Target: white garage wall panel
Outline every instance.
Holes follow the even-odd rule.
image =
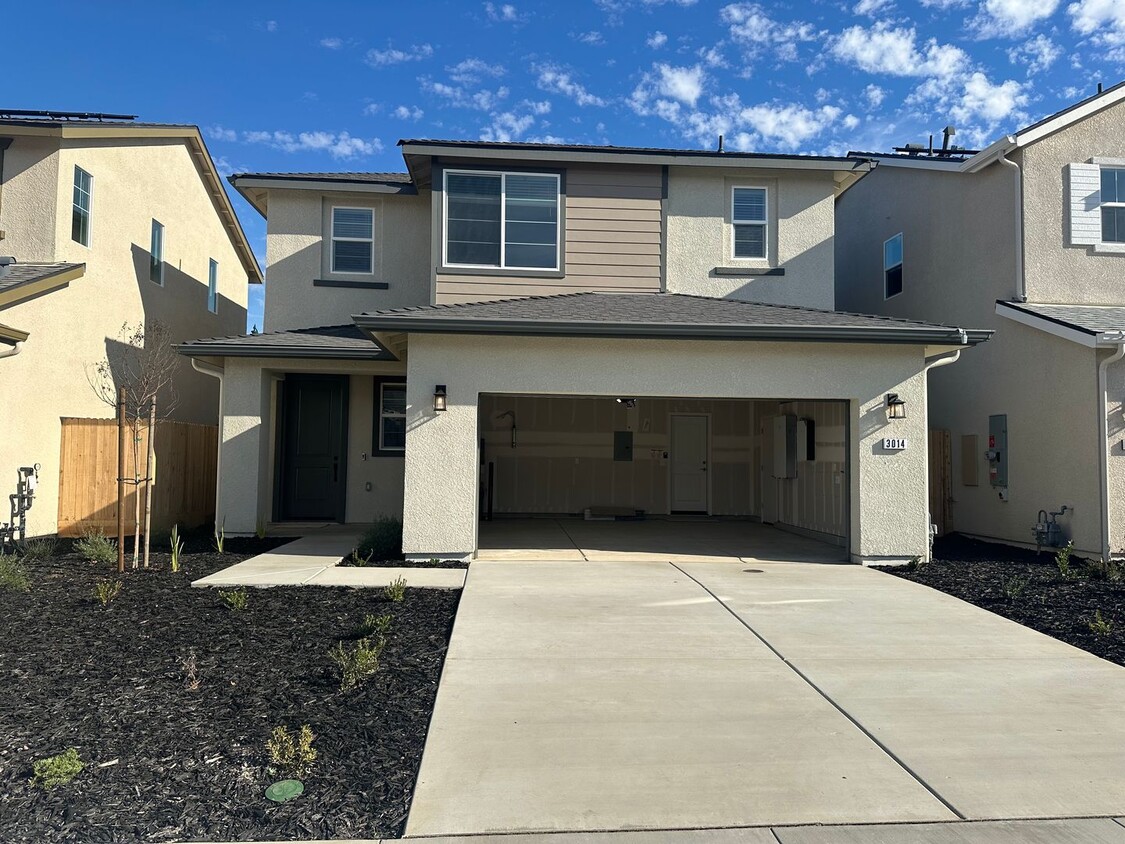
[[[814,461],[798,460],[796,479],[778,479],[779,522],[813,532],[844,538],[847,532],[847,480],[845,473],[847,406],[843,402],[797,401],[784,404],[785,412],[813,422],[815,442]],[[781,413],[778,405],[770,413]]]

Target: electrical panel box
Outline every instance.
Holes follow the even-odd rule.
[[[989,424],[988,447],[986,454],[989,465],[989,477],[991,486],[1004,488],[1008,487],[1008,464],[1007,419],[1006,414],[989,416]]]
[[[632,462],[633,458],[633,431],[614,431],[614,461]]]
[[[796,416],[791,414],[773,417],[773,478],[779,478],[788,479],[797,477],[797,463],[798,421]]]

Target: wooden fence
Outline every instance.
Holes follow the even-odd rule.
[[[100,529],[110,536],[116,532],[117,506],[117,425],[114,419],[63,418],[60,455],[60,481],[58,515],[59,536],[74,537],[89,529]],[[214,519],[216,479],[217,428],[212,426],[166,421],[157,422],[155,484],[153,493],[152,530],[154,534],[165,533],[175,524],[185,529],[205,524]],[[127,533],[133,533],[136,488],[129,483],[126,488],[125,516]],[[136,449],[143,477],[148,443],[146,426],[142,427]],[[127,429],[126,478],[133,478],[134,454],[131,429]],[[144,501],[142,485],[142,518]]]
[[[931,522],[937,526],[937,535],[942,536],[951,531],[953,527],[951,507],[952,503],[952,478],[951,439],[950,432],[946,430],[930,430],[929,435],[929,472],[930,478],[929,499]]]

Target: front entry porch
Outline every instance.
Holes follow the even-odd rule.
[[[638,521],[588,521],[580,518],[545,517],[520,519],[500,519],[480,524],[477,560],[568,561],[612,562],[620,561],[753,563],[758,562],[802,562],[831,563],[846,562],[848,555],[845,548],[747,520],[692,518],[661,518]]]

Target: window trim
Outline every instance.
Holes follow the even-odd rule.
[[[766,262],[770,261],[769,226],[770,211],[769,204],[769,189],[766,184],[731,184],[730,189],[730,252],[732,261],[751,261]],[[764,197],[764,211],[762,220],[735,220],[735,191],[740,189],[749,189],[762,190]],[[763,256],[736,256],[736,230],[738,225],[761,225],[763,229]]]
[[[165,273],[166,227],[155,218],[152,218],[150,232],[150,281],[163,287],[165,283]],[[156,233],[158,228],[160,233],[160,254],[158,258],[152,251]],[[153,269],[157,270],[158,278],[153,278]]]
[[[383,409],[383,399],[384,389],[388,386],[400,386],[405,390],[407,386],[405,376],[375,377],[374,384],[374,416],[372,454],[378,456],[402,456],[405,451],[405,445],[401,447],[388,447],[384,445],[384,419],[388,417],[405,419],[407,415],[405,412],[401,414],[384,414]]]
[[[897,292],[893,294],[888,294],[887,273],[896,267],[904,268],[905,256],[904,241],[903,232],[900,231],[883,242],[882,260],[882,264],[884,295],[884,301],[888,300],[902,294],[905,288],[904,283],[901,283],[901,289]],[[902,241],[900,248],[901,255],[898,262],[888,267],[886,247],[891,242],[897,238]]]
[[[1125,173],[1125,160],[1118,160],[1116,164],[1108,161],[1098,164],[1099,171],[1099,225],[1100,229],[1099,243],[1104,246],[1117,247],[1125,247],[1125,238],[1118,240],[1106,240],[1105,235],[1104,215],[1100,213],[1104,208],[1125,208],[1125,200],[1119,199],[1113,202],[1105,201],[1101,194],[1101,177],[1106,169]]]
[[[462,168],[450,168],[442,170],[441,253],[441,264],[443,269],[451,269],[456,271],[475,270],[504,273],[559,273],[563,271],[563,235],[564,223],[563,180],[562,173],[557,171],[510,169],[503,170]],[[448,259],[448,178],[450,174],[496,176],[501,177],[500,210],[500,261],[499,265],[450,263]],[[540,176],[554,178],[556,186],[556,261],[553,267],[531,267],[513,266],[506,263],[507,251],[506,185],[508,175]]]
[[[90,243],[92,239],[92,208],[93,184],[94,178],[92,174],[75,164],[74,167],[74,183],[72,186],[72,234],[71,241],[78,243],[85,248],[90,248]],[[73,190],[78,189],[77,180],[80,172],[87,176],[89,184],[89,189],[86,193],[89,207],[85,210],[86,218],[86,242],[76,240],[73,236],[73,215],[75,210],[79,210],[73,199]]]
[[[330,250],[329,259],[329,273],[336,275],[373,276],[375,272],[375,211],[373,207],[331,205],[329,219]],[[336,262],[335,245],[336,241],[349,242],[369,243],[371,247],[369,259],[369,270],[365,271],[345,270],[336,270]],[[371,238],[335,237],[335,212],[336,210],[365,211],[371,215]]]
[[[218,263],[214,258],[209,258],[208,271],[208,284],[207,307],[209,312],[216,315],[218,311]]]

